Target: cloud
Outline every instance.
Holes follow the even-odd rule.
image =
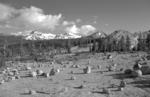
[[[66,27],[66,30],[65,31],[69,33],[78,34],[80,33],[80,27],[79,29],[76,25],[72,25],[74,26]]]
[[[31,8],[25,8],[20,10],[20,14],[19,18],[25,20],[23,21],[33,25],[34,27],[43,28],[49,29],[53,30],[58,24],[59,26],[60,19],[61,21],[62,16],[61,14],[55,15],[46,15],[44,14],[42,9],[37,8],[33,6],[29,7]]]
[[[62,18],[62,15],[61,14],[55,15],[47,14],[49,15],[44,14],[44,11],[42,9],[32,6],[30,8],[26,8],[16,9],[8,5],[2,4],[0,4],[0,21],[2,21],[5,25],[8,21],[9,23],[9,24],[18,26],[22,25],[22,27],[24,27],[36,29],[38,28],[39,29],[45,29],[54,30],[55,28],[55,27],[59,25]]]
[[[76,19],[76,22],[79,23],[83,20],[80,19]]]
[[[15,8],[11,6],[4,4],[0,3],[0,28],[4,30],[7,29],[5,30],[10,31],[7,33],[9,33],[16,30],[17,31],[35,30],[46,31],[54,33],[61,32],[63,33],[65,30],[65,32],[79,35],[85,36],[89,34],[94,32],[97,29],[91,25],[82,25],[79,27],[77,27],[77,24],[81,22],[81,19],[77,19],[74,21],[68,21],[63,18],[62,14],[58,14],[54,15],[50,14],[45,14],[43,10],[44,9],[38,8],[34,6],[28,7],[30,8],[25,7],[18,9]],[[10,29],[12,30],[9,30]]]
[[[89,35],[90,34],[96,31],[96,28],[91,25],[85,25],[81,26],[80,30],[82,31],[80,31],[83,36]]]
[[[95,32],[97,29],[91,25],[83,25],[80,27],[78,27],[75,25],[67,27],[66,26],[66,30],[64,30],[68,33],[76,34],[77,35],[86,36],[91,34]]]
[[[9,19],[13,16],[16,11],[13,7],[3,4],[0,3],[0,21],[4,21]]]
[[[62,25],[65,26],[74,25],[76,23],[73,21],[63,21]]]

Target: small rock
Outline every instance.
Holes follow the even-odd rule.
[[[132,70],[131,69],[127,69],[123,72],[126,74],[131,74],[132,72]]]
[[[77,77],[71,76],[70,80],[75,80],[76,78]]]
[[[12,78],[11,76],[11,80],[15,80],[17,78],[13,76]]]
[[[31,70],[32,68],[28,66],[27,65],[26,70]]]
[[[44,75],[47,79],[49,77],[49,73],[44,73]]]
[[[119,92],[120,91],[123,91],[125,89],[122,87],[118,87]]]
[[[15,79],[20,79],[20,76],[15,76]]]
[[[70,74],[73,74],[73,71],[70,71]]]
[[[41,70],[36,70],[37,75],[42,75],[44,72]]]
[[[102,91],[103,93],[110,94],[110,89],[106,88],[103,88]]]
[[[37,73],[35,72],[31,72],[30,76],[31,74],[31,77],[36,77],[37,75]]]
[[[56,69],[56,73],[59,73],[60,71],[60,69]]]
[[[142,71],[140,70],[135,70],[132,72],[132,76],[135,77],[141,77],[142,75]]]
[[[120,87],[126,87],[126,82],[123,80],[121,80],[120,85]]]
[[[8,72],[9,77],[10,76],[14,76],[14,73],[12,72]]]
[[[0,83],[1,84],[5,83],[5,81],[3,80],[1,80]]]
[[[91,72],[91,68],[92,67],[88,66],[87,67],[83,69],[84,74],[92,73]]]
[[[36,91],[35,90],[31,90],[30,89],[29,94],[34,95],[36,94]]]
[[[55,70],[56,69],[52,68],[49,74],[51,76],[55,75]]]

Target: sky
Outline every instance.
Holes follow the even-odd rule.
[[[123,29],[123,30],[127,30],[131,32],[143,31],[150,30],[150,0],[0,0],[0,33],[15,33],[21,31],[34,30],[38,30],[44,32],[48,32],[57,34],[58,33],[62,33],[66,32],[76,34],[85,35],[93,32],[98,30],[99,31],[103,31],[109,34],[116,30]]]

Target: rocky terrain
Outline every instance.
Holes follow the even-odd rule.
[[[119,53],[113,52],[115,53],[97,53],[93,54],[89,53],[65,54],[53,56],[53,61],[45,62],[35,62],[29,61],[21,62],[17,61],[11,62],[7,62],[7,67],[1,68],[0,81],[0,97],[150,97],[150,83],[149,81],[150,77],[148,74],[144,75],[141,74],[135,77],[131,76],[131,74],[126,74],[124,73],[127,68],[132,70],[137,61],[143,66],[145,65],[149,66],[150,62],[147,57],[147,53],[143,52],[129,53]],[[124,82],[123,87],[121,84],[122,80]]]

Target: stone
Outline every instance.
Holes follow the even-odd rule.
[[[132,71],[132,76],[135,77],[141,77],[142,75],[142,71],[140,70],[136,70]]]
[[[121,80],[120,85],[120,87],[125,87],[126,86],[126,82],[123,80]]]
[[[36,94],[36,91],[34,90],[29,90],[29,94],[34,95]]]
[[[33,71],[33,73],[32,71],[30,75],[32,76],[30,77],[36,77],[37,75],[37,73]]]
[[[103,93],[110,94],[110,89],[106,88],[103,88],[102,91]]]
[[[1,84],[5,83],[5,81],[3,80],[1,80],[0,83]]]
[[[84,74],[88,74],[91,73],[91,68],[92,67],[88,66],[87,67],[83,69]]]
[[[44,72],[43,71],[38,69],[39,70],[36,70],[37,75],[42,75]]]
[[[131,74],[132,72],[132,70],[131,69],[127,69],[123,72],[126,74]]]

